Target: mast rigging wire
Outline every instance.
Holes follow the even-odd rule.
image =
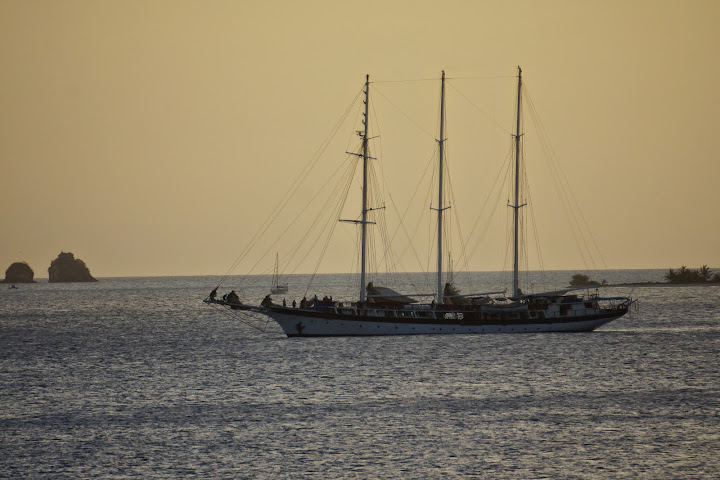
[[[217,286],[219,287],[252,249],[255,243],[267,230],[277,217],[289,200],[295,193],[299,187],[316,165],[325,150],[335,136],[351,110],[363,93],[363,86],[353,100],[343,113],[339,119],[308,162],[303,168],[300,175],[296,177],[293,183],[276,205],[270,214],[235,260],[231,266],[221,279]],[[249,276],[249,271],[241,279],[241,283]]]

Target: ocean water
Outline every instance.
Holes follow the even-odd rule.
[[[424,479],[473,478],[512,479],[717,478],[720,458],[720,287],[647,287],[623,289],[639,299],[639,310],[592,333],[289,339],[259,315],[222,312],[200,302],[220,279],[215,277],[106,278],[95,284],[39,284],[0,289],[0,478],[24,479],[87,478],[343,478]],[[314,288],[306,292],[298,286],[307,278],[291,277],[287,300],[313,294],[353,295],[351,276],[325,275],[315,278]],[[246,298],[260,299],[269,288],[269,278],[253,278],[242,284],[233,276],[219,292],[235,288]],[[661,271],[610,271],[610,283],[662,279]],[[472,288],[497,288],[503,274],[475,274]],[[550,286],[563,286],[569,272],[551,272]],[[414,287],[422,280],[409,275],[398,280],[404,287]]]

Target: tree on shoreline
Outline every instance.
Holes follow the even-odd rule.
[[[570,283],[570,287],[591,287],[605,285],[608,283],[603,279],[601,283],[590,279],[589,276],[582,274],[576,274],[572,276]]]
[[[704,265],[698,270],[689,269],[685,266],[681,266],[679,270],[676,271],[671,268],[664,275],[665,280],[669,283],[681,284],[686,283],[697,283],[720,282],[720,274],[718,273],[713,274],[712,270],[707,265]]]

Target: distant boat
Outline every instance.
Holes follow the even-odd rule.
[[[301,301],[298,307],[274,304],[268,295],[259,306],[244,305],[246,309],[266,315],[278,323],[287,336],[359,336],[382,335],[451,334],[562,332],[582,332],[591,331],[626,314],[634,301],[631,297],[601,297],[595,292],[585,297],[570,293],[573,288],[541,293],[524,294],[519,287],[519,211],[522,206],[519,197],[521,141],[520,122],[521,107],[522,72],[518,67],[517,122],[514,138],[514,204],[507,205],[513,209],[513,277],[511,295],[505,295],[505,291],[461,295],[451,282],[444,284],[442,280],[443,268],[442,238],[443,230],[443,176],[445,73],[442,74],[441,91],[437,225],[437,277],[436,292],[432,294],[402,294],[387,288],[366,284],[366,231],[369,221],[367,165],[370,158],[368,146],[369,75],[364,85],[364,130],[357,132],[362,141],[362,153],[357,155],[363,163],[362,204],[360,220],[351,220],[361,228],[360,274],[359,297],[357,302],[338,302],[329,297]],[[286,293],[288,287],[277,284],[277,257],[271,293]],[[431,302],[421,303],[413,297],[435,297]],[[223,303],[209,299],[206,303]]]
[[[288,283],[281,284],[279,277],[279,270],[278,255],[276,252],[276,259],[274,271],[272,279],[271,290],[271,294],[279,294],[288,292]]]

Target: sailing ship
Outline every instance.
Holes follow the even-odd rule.
[[[271,286],[271,294],[275,294],[286,293],[288,292],[288,283],[281,284],[279,276],[279,257],[276,252],[276,258],[273,276]]]
[[[288,337],[456,334],[555,332],[589,332],[625,315],[634,301],[631,297],[601,297],[598,292],[579,295],[569,288],[549,292],[526,294],[519,288],[519,211],[524,205],[519,203],[521,135],[520,113],[522,80],[522,71],[518,66],[517,85],[517,120],[514,137],[514,202],[508,205],[513,210],[513,274],[511,295],[505,295],[505,291],[489,292],[461,295],[451,282],[443,284],[443,169],[445,133],[444,117],[445,103],[445,71],[442,72],[441,87],[438,184],[436,289],[431,302],[421,302],[412,297],[372,283],[366,283],[367,239],[368,214],[368,161],[370,157],[368,149],[368,117],[370,82],[368,74],[364,86],[364,129],[357,132],[362,142],[362,154],[355,154],[362,159],[362,205],[359,220],[351,220],[361,228],[359,297],[357,301],[338,302],[329,297],[301,301],[299,305],[276,305],[268,295],[259,306],[245,304],[236,299],[230,302],[209,297],[205,302],[263,314],[276,322]],[[273,294],[278,283],[273,277]]]

